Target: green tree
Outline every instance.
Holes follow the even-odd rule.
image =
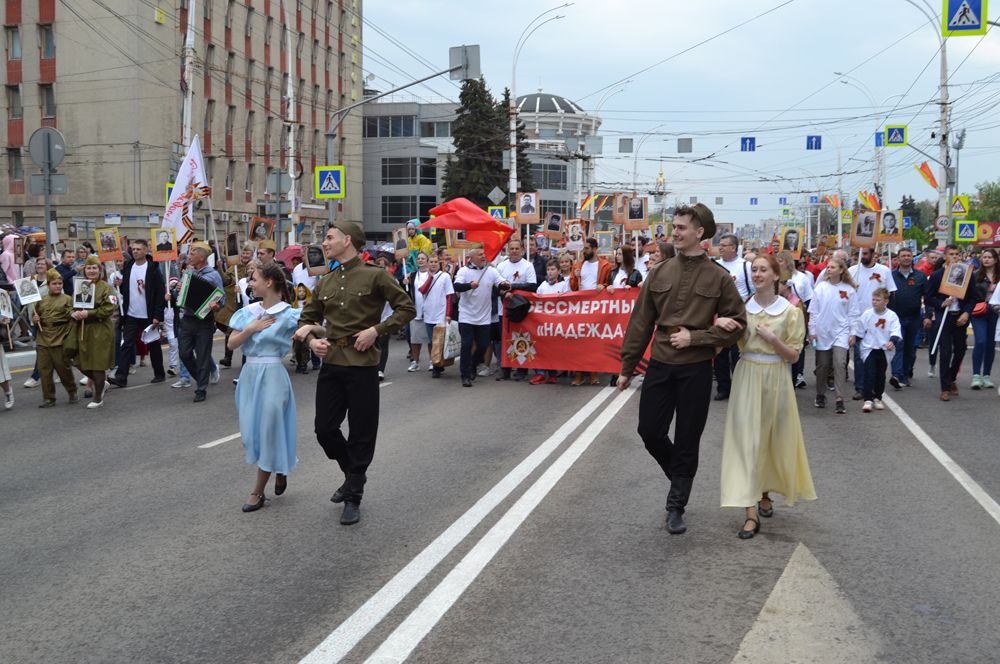
[[[911,218],[912,227],[923,227],[925,222],[922,218],[922,212],[913,197],[904,195],[901,200],[900,207],[903,216],[907,216]]]
[[[536,188],[533,178],[532,165],[527,155],[528,146],[526,138],[524,121],[518,120],[516,134],[517,158],[518,192],[535,192]],[[498,114],[500,118],[502,132],[507,139],[505,143],[505,150],[509,139],[510,107],[510,88],[505,88],[502,102],[498,107]],[[505,180],[509,182],[509,170],[505,170]]]
[[[1000,221],[1000,180],[994,181],[989,181],[977,184],[978,197],[970,199],[969,219],[980,221]]]
[[[505,145],[506,131],[500,131],[500,118],[496,102],[487,88],[484,79],[465,80],[460,95],[460,105],[456,119],[452,124],[452,135],[455,148],[455,153],[446,166],[442,193],[446,200],[464,197],[484,207],[491,203],[487,197],[494,187],[506,187],[505,172],[502,167],[502,151]]]

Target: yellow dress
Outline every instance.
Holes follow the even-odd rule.
[[[756,334],[756,325],[765,324],[790,348],[801,350],[805,333],[804,317],[801,310],[780,297],[764,310],[752,297],[746,305],[748,325],[739,343],[741,355],[733,376],[724,436],[721,479],[721,506],[726,507],[749,507],[755,505],[765,491],[782,494],[790,506],[798,499],[815,500],[816,495],[808,463],[789,365],[775,353],[773,346]]]

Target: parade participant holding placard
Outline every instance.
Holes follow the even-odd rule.
[[[127,386],[129,368],[134,360],[141,334],[149,326],[157,327],[164,318],[166,286],[158,266],[149,260],[147,242],[143,239],[136,239],[131,242],[131,260],[125,264],[122,274],[121,295],[123,301],[122,308],[124,315],[121,319],[123,351],[114,376],[108,377],[108,382],[120,388]],[[158,341],[147,345],[154,375],[150,383],[160,383],[166,380],[161,347]]]
[[[62,292],[63,283],[61,274],[56,269],[49,269],[47,276],[47,293],[35,308],[33,320],[38,329],[36,340],[37,359],[36,364],[40,375],[43,397],[43,402],[39,407],[46,408],[56,405],[55,384],[52,377],[53,370],[58,374],[61,383],[68,393],[70,404],[79,402],[76,381],[63,350],[63,343],[70,332],[76,333],[75,327],[72,323],[72,298]]]
[[[207,301],[201,297],[195,298],[192,289],[181,305],[178,341],[181,361],[189,373],[196,381],[195,402],[205,402],[207,389],[212,373],[212,362],[211,358],[212,342],[215,329],[215,314],[225,303],[225,297],[208,305],[203,318],[199,318],[197,313]],[[191,245],[188,257],[188,267],[185,277],[191,280],[200,280],[203,292],[209,286],[222,290],[224,286],[218,271],[208,265],[208,257],[211,253],[211,247],[205,242],[196,242]]]
[[[113,316],[117,311],[119,306],[118,297],[111,285],[102,278],[102,270],[99,257],[91,255],[86,259],[83,274],[93,289],[93,301],[92,308],[76,308],[71,315],[79,324],[71,328],[69,334],[78,336],[76,365],[92,382],[93,398],[86,408],[93,409],[102,407],[106,389],[106,373],[115,363],[114,327]]]
[[[958,396],[957,377],[966,352],[967,340],[967,330],[971,313],[976,301],[975,289],[970,289],[967,284],[964,289],[951,283],[946,284],[944,289],[957,294],[947,295],[942,292],[942,282],[960,260],[960,249],[955,245],[946,245],[945,250],[945,264],[934,272],[928,279],[925,301],[925,328],[933,322],[933,330],[929,337],[933,347],[936,342],[939,361],[940,401],[950,401],[951,397]],[[964,272],[971,271],[971,266],[961,265]]]
[[[262,296],[262,300],[234,313],[229,322],[232,333],[227,344],[231,351],[241,347],[246,361],[235,394],[241,434],[245,450],[245,461],[258,467],[254,489],[250,494],[251,500],[241,507],[245,513],[263,508],[266,499],[264,490],[271,473],[275,473],[274,494],[281,495],[287,487],[287,476],[296,464],[296,420],[295,399],[290,380],[281,360],[290,350],[293,334],[297,328],[302,309],[292,308],[286,300],[287,288],[282,270],[273,263],[254,272],[251,281],[255,292]]]
[[[647,449],[659,465],[670,483],[666,504],[668,533],[677,534],[687,532],[683,517],[697,471],[700,440],[707,419],[712,389],[712,361],[716,348],[727,347],[736,342],[746,324],[744,304],[728,272],[708,257],[700,243],[713,237],[716,229],[713,213],[706,205],[678,208],[673,219],[673,245],[678,253],[676,257],[651,269],[642,286],[621,347],[622,366],[617,382],[619,389],[626,389],[652,338],[651,356],[643,383],[640,401],[638,431]],[[734,330],[727,330],[713,322],[717,316],[732,319],[738,324]],[[677,419],[673,441],[669,435],[670,424],[676,413]]]
[[[337,262],[337,268],[322,277],[317,284],[313,297],[302,313],[295,340],[308,342],[310,349],[324,361],[317,382],[315,428],[318,441],[329,459],[337,461],[346,479],[330,500],[345,503],[341,524],[349,525],[360,521],[360,505],[367,477],[366,473],[374,454],[378,427],[379,391],[378,368],[379,358],[378,337],[398,332],[415,316],[415,307],[405,292],[386,270],[362,261],[358,253],[365,244],[365,234],[360,224],[337,220],[328,230],[323,243],[326,258]],[[379,322],[387,302],[394,311],[386,320]],[[350,436],[346,438],[340,428],[347,416]]]
[[[721,507],[745,507],[746,513],[744,524],[737,534],[742,539],[751,539],[760,529],[759,517],[772,517],[773,503],[768,492],[781,493],[790,507],[799,498],[813,501],[816,497],[808,462],[789,367],[797,359],[805,337],[805,321],[802,311],[777,293],[782,269],[773,255],[761,255],[752,262],[754,295],[746,304],[747,326],[739,342],[742,357],[734,372],[732,399],[727,412],[723,446],[721,484]],[[725,328],[734,326],[735,321],[716,321]]]

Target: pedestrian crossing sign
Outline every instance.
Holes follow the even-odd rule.
[[[841,221],[842,225],[846,225],[850,226],[853,222],[853,211],[849,209],[841,210]]]
[[[956,241],[961,241],[968,242],[975,241],[978,237],[978,221],[960,220],[962,221],[956,221],[955,228],[955,237]]]
[[[903,147],[908,145],[908,135],[907,125],[887,125],[885,131],[885,145],[889,147]]]
[[[781,212],[781,216],[784,218],[790,218],[792,215],[792,209],[789,207],[783,207]]]
[[[942,24],[942,33],[944,37],[957,36],[970,36],[985,35],[987,31],[987,0],[943,0]]]
[[[496,206],[488,206],[487,211],[490,216],[499,221],[501,221],[507,217],[507,207],[502,205],[498,205]]]
[[[316,166],[314,173],[314,197],[317,199],[332,199],[345,197],[344,183],[345,167],[341,165],[339,166]]]
[[[951,212],[953,216],[962,217],[967,216],[969,211],[969,196],[965,195],[957,195],[952,198]]]

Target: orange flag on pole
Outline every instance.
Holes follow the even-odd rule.
[[[915,168],[929,185],[936,190],[938,187],[938,183],[926,161],[919,166],[915,166]]]

